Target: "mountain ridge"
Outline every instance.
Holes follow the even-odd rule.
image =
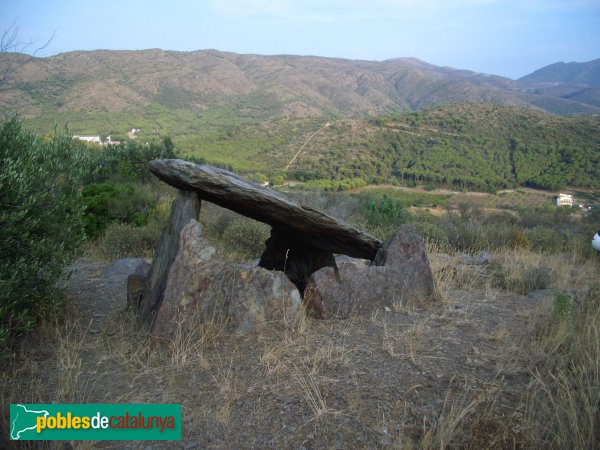
[[[559,93],[507,78],[447,67],[439,67],[414,58],[399,58],[383,61],[372,61],[292,55],[247,55],[215,50],[200,50],[189,52],[148,49],[144,50],[117,50],[74,51],[43,58],[32,58],[17,71],[0,93],[4,104],[18,105],[20,115],[29,118],[55,116],[68,112],[97,113],[130,111],[143,114],[153,105],[199,113],[216,108],[237,109],[242,104],[254,111],[258,119],[272,119],[280,117],[367,117],[396,112],[407,112],[442,104],[467,102],[500,104],[517,107],[532,107],[556,114],[575,115],[600,113],[600,104],[595,100],[596,92],[590,92],[591,101],[582,90]]]
[[[526,86],[527,91],[538,95],[576,102],[600,108],[600,58],[583,63],[571,62],[567,63],[559,62],[545,66],[523,77],[519,78],[518,82]]]

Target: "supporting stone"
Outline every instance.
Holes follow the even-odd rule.
[[[197,332],[201,324],[215,324],[226,325],[231,332],[245,332],[257,326],[270,322],[291,320],[299,310],[302,304],[298,291],[288,278],[281,272],[269,271],[257,266],[248,268],[230,263],[218,255],[215,249],[202,238],[202,226],[192,219],[182,230],[179,240],[179,250],[171,267],[163,298],[151,328],[152,335],[157,338],[167,340],[185,339]]]
[[[298,237],[298,233],[289,232],[284,229],[274,227],[271,230],[271,235],[266,242],[266,248],[260,259],[259,266],[269,270],[278,270],[284,272],[287,276],[296,286],[301,294],[303,294],[308,280],[311,274],[324,267],[328,266],[336,268],[335,258],[332,252],[316,247],[306,242]]]
[[[163,231],[150,268],[139,307],[140,317],[149,327],[162,300],[170,268],[179,249],[179,236],[182,229],[193,219],[198,219],[201,203],[197,192],[188,190],[179,190],[172,205],[170,217],[167,226]]]
[[[364,261],[340,260],[337,272],[328,266],[313,273],[305,290],[304,301],[307,308],[317,317],[325,319],[338,318],[345,318],[354,313],[367,313],[376,309],[401,304],[418,302],[435,298],[434,280],[426,254],[423,240],[411,225],[402,225],[383,247],[371,265],[365,265]]]

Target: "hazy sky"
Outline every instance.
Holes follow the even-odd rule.
[[[39,55],[44,56],[72,50],[157,48],[188,51],[209,48],[240,53],[318,55],[353,59],[382,60],[398,57],[415,57],[434,64],[517,78],[545,65],[560,61],[588,61],[600,57],[600,0],[229,0],[94,0],[0,0],[0,26],[3,31],[14,21],[18,27],[20,40],[42,43],[56,30],[52,43]]]

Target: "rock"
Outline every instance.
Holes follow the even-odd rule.
[[[460,262],[466,265],[482,265],[488,263],[490,259],[490,254],[486,251],[482,251],[475,255],[471,255],[463,253],[458,254],[458,258]]]
[[[348,224],[309,207],[300,204],[275,191],[250,182],[228,171],[205,165],[199,165],[181,160],[168,159],[152,160],[149,164],[150,171],[163,181],[180,189],[196,190],[200,197],[248,217],[268,224],[294,238],[331,253],[339,253],[361,258],[373,259],[382,243],[377,239],[355,228]]]
[[[208,245],[201,237],[202,227],[197,221],[191,220],[181,233],[178,252],[171,267],[163,298],[151,328],[153,336],[165,339],[174,339],[177,332],[192,333],[202,323],[227,323],[230,330],[237,331],[245,331],[258,324],[269,321],[283,319],[294,314],[301,305],[301,297],[294,285],[280,272],[272,272],[257,266],[247,268],[229,263],[218,256],[214,248]]]
[[[259,266],[260,259],[254,259],[254,260],[238,263],[235,265],[241,269],[251,269],[251,268]]]
[[[287,276],[296,286],[301,294],[303,294],[310,275],[321,268],[327,266],[335,267],[336,265],[333,254],[329,251],[314,246],[299,239],[294,235],[281,229],[272,228],[270,237],[266,242],[266,247],[258,265],[268,270],[276,270],[284,272]]]
[[[221,287],[224,297],[229,300],[228,323],[231,329],[242,332],[248,330],[253,326],[273,321],[285,322],[291,319],[298,311],[302,305],[302,300],[298,290],[282,272],[267,270],[261,267],[255,267],[249,270],[234,271],[230,280]]]
[[[155,313],[162,300],[170,268],[173,261],[178,251],[180,233],[184,226],[192,219],[197,219],[200,211],[200,200],[196,192],[179,190],[173,203],[169,220],[167,227],[163,231],[148,275],[144,293],[141,299],[139,310],[140,317],[145,324],[151,324]]]
[[[320,318],[345,318],[355,312],[368,312],[381,307],[388,307],[400,302],[415,302],[433,297],[434,293],[433,277],[425,251],[424,243],[413,227],[403,225],[383,246],[370,266],[366,266],[358,260],[338,260],[337,271],[330,267],[320,269],[310,277],[304,296],[305,306]]]
[[[431,253],[429,256],[430,261],[434,259],[438,261],[441,265],[445,266],[451,263],[452,259],[452,256],[448,254],[444,253]]]
[[[380,250],[371,264],[373,266],[383,266],[396,272],[398,277],[403,280],[402,285],[406,286],[403,291],[403,298],[426,298],[433,295],[434,289],[433,276],[428,258],[426,254],[424,241],[412,225],[401,225],[395,233]]]
[[[100,274],[100,278],[106,280],[110,279],[114,282],[119,284],[122,283],[127,285],[127,309],[134,305],[138,305],[142,297],[145,287],[145,281],[151,264],[140,258],[126,258],[113,261],[110,265],[105,267]]]
[[[305,305],[315,316],[322,319],[341,318],[346,318],[355,312],[366,312],[384,305],[392,305],[395,288],[389,282],[388,271],[383,267],[359,267],[349,262],[343,262],[338,265],[337,272],[334,268],[328,267],[323,268],[311,275],[305,291],[304,299]]]
[[[336,265],[339,265],[338,266],[342,263],[350,263],[356,266],[357,267],[366,267],[370,265],[372,261],[365,259],[357,258],[353,258],[346,255],[336,255],[335,257]]]
[[[127,297],[126,310],[133,309],[137,311],[140,308],[144,292],[146,288],[148,275],[150,268],[150,264],[144,261],[144,264],[138,265],[134,272],[127,277]]]
[[[144,259],[138,258],[126,258],[113,261],[111,264],[103,269],[100,275],[101,279],[111,278],[116,276],[125,278],[132,274],[137,272],[140,267],[149,267],[149,265]]]

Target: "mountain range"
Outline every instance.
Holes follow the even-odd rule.
[[[289,117],[366,117],[418,110],[435,105],[458,103],[487,103],[542,110],[557,115],[587,115],[600,113],[600,59],[584,63],[553,64],[517,80],[434,65],[412,58],[401,58],[383,61],[361,61],[308,56],[279,55],[275,56],[244,55],[210,50],[180,52],[153,49],[138,51],[76,51],[43,58],[28,58],[19,54],[3,54],[0,63],[2,74],[7,66],[16,68],[11,78],[0,88],[0,108],[5,111],[16,111],[24,118],[33,119],[42,129],[52,120],[59,123],[64,119],[75,125],[84,118],[127,114],[147,118],[157,111],[181,111],[199,118],[212,114],[237,116],[257,121]]]
[[[335,189],[366,183],[411,182],[458,186],[471,189],[489,190],[522,185],[556,190],[566,185],[599,188],[600,146],[599,60],[584,63],[552,64],[518,80],[433,65],[410,57],[377,62],[290,55],[271,56],[245,55],[208,50],[185,53],[157,50],[72,52],[45,58],[34,58],[16,54],[0,54],[0,113],[19,114],[27,127],[47,134],[66,125],[71,133],[111,135],[113,140],[124,140],[126,131],[136,128],[139,143],[170,136],[181,157],[215,164],[246,174],[276,176]]]

